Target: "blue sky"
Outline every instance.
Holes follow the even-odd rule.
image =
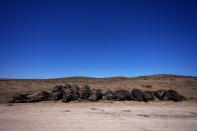
[[[73,76],[107,77],[116,76],[127,76],[129,77],[142,75],[161,74],[175,74],[182,75],[197,76],[197,1],[193,0],[138,0],[82,0],[12,0],[0,0],[0,78],[51,78]]]

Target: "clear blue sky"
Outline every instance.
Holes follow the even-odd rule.
[[[175,0],[119,0],[40,0],[0,0],[0,78],[49,78],[73,76],[112,77],[110,76],[134,76],[156,74],[172,74],[197,76],[197,0]]]

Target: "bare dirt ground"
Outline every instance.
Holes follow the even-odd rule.
[[[83,103],[75,102],[67,103],[67,104],[59,102],[42,102],[38,103],[18,104],[8,105],[10,104],[0,104],[0,130],[3,131],[69,131],[132,131],[130,130],[137,131],[196,131],[197,127],[197,102],[181,102],[177,103],[173,102],[148,102],[150,103],[128,101],[122,102],[117,102],[103,101],[101,102],[91,103],[81,102]]]

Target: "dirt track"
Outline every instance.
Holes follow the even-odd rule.
[[[0,104],[0,130],[3,131],[47,131],[86,131],[122,131],[137,130],[148,131],[152,130],[159,131],[172,131],[176,130],[181,131],[193,131],[197,129],[197,102],[181,102],[177,103],[171,102],[152,102],[148,103],[140,102],[117,102],[109,103],[111,102],[81,103],[69,103],[67,104],[59,102],[56,103],[52,102],[43,102],[39,103],[19,104],[10,105],[4,104]]]

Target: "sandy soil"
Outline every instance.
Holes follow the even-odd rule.
[[[153,131],[151,130],[160,131],[176,131],[195,131],[197,128],[197,102],[181,102],[177,103],[171,102],[151,102],[147,103],[141,102],[105,102],[88,103],[84,102],[80,103],[74,102],[66,104],[59,102],[43,102],[39,103],[19,104],[0,104],[0,131],[55,131],[120,131],[128,131],[133,130],[138,131]]]

